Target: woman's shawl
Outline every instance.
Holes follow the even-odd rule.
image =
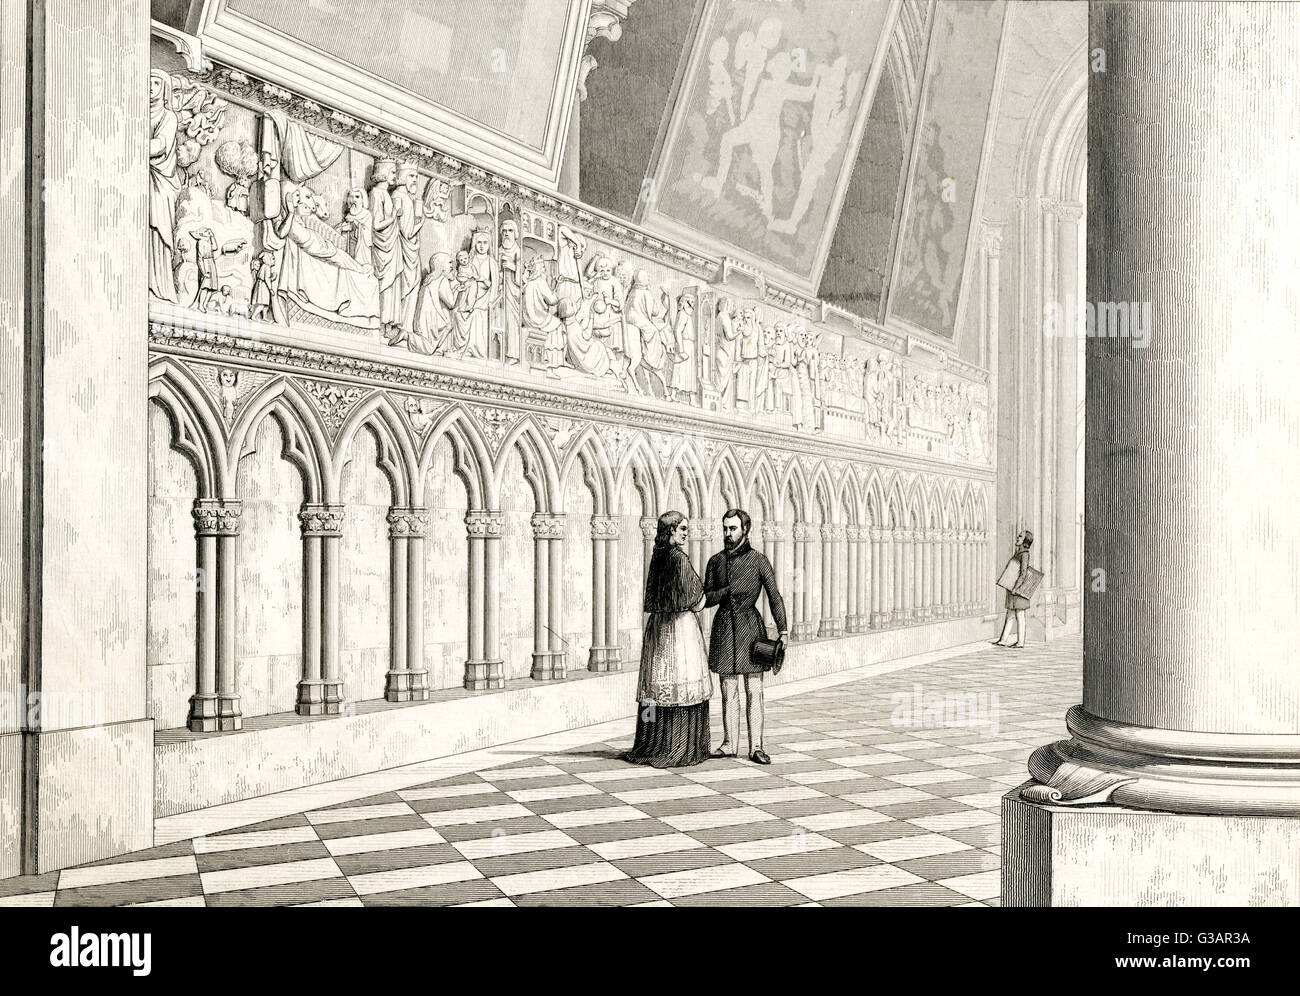
[[[652,556],[646,586],[644,611],[669,613],[693,610],[703,597],[703,584],[689,558],[681,548],[671,547]]]

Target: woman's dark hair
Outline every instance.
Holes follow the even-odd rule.
[[[674,531],[687,517],[679,511],[669,510],[658,517],[657,528],[652,557],[658,556],[668,550],[670,537]]]

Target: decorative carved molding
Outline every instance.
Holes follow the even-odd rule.
[[[187,33],[154,19],[151,23],[151,35],[171,43],[178,54],[182,56],[189,71],[201,75],[210,72],[213,67],[211,62],[204,56],[202,38]]]
[[[658,522],[657,517],[641,517],[639,523],[643,536],[646,541],[653,541],[657,535]]]
[[[494,457],[498,454],[505,437],[517,422],[523,417],[524,413],[518,410],[493,407],[472,406],[470,410],[482,429],[484,437]]]
[[[593,515],[590,520],[591,537],[595,540],[610,540],[617,539],[621,536],[622,528],[622,519],[615,516],[607,516]]]
[[[566,518],[565,514],[543,513],[534,513],[530,520],[533,530],[534,538],[539,539],[563,539],[566,534]]]
[[[821,525],[821,535],[823,540],[829,542],[837,542],[846,539],[846,532],[844,524],[834,523],[826,523]]]
[[[394,538],[403,537],[422,537],[426,535],[430,519],[429,509],[425,507],[413,506],[404,507],[394,506],[388,511],[387,518],[390,528],[390,536]]]
[[[232,536],[239,535],[242,517],[242,501],[238,499],[197,499],[192,509],[196,535],[201,536]]]
[[[618,42],[622,34],[622,25],[634,0],[591,0],[583,55],[580,60],[577,84],[577,90],[580,100],[585,100],[587,96],[586,82],[590,72],[598,66],[596,58],[588,50],[592,41],[599,36],[611,42]]]
[[[786,538],[786,524],[779,520],[766,520],[761,523],[760,530],[761,539],[765,542],[772,542],[781,541]]]
[[[351,408],[363,397],[365,392],[361,388],[344,386],[332,382],[312,380],[302,380],[302,385],[308,395],[312,399],[321,415],[323,424],[331,434],[337,433]]]
[[[341,504],[303,503],[298,514],[303,537],[336,537],[341,535],[346,508]]]
[[[504,514],[498,510],[485,510],[479,509],[467,511],[464,519],[467,530],[467,536],[474,538],[500,538],[503,534]]]
[[[797,522],[793,525],[792,534],[794,541],[799,542],[804,542],[816,539],[819,535],[819,530],[817,526],[806,522]]]
[[[1112,795],[1119,787],[1137,782],[1137,777],[1130,777],[1100,770],[1062,758],[1050,744],[1039,748],[1031,754],[1028,767],[1037,784],[1025,787],[1021,792],[1021,798],[1032,803],[1059,805],[1079,805],[1111,802]]]

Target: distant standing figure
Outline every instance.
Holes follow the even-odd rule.
[[[644,635],[637,689],[638,713],[634,746],[623,757],[629,762],[663,768],[695,765],[709,757],[710,731],[708,705],[712,690],[709,662],[698,613],[706,604],[702,583],[685,550],[688,534],[687,518],[679,511],[668,511],[658,517],[656,537],[647,574],[644,609],[649,614]]]
[[[1005,601],[1006,611],[1003,629],[998,640],[993,641],[994,645],[1024,648],[1026,632],[1025,626],[1026,612],[1030,604],[1030,599],[1007,590]],[[1011,561],[1019,564],[1019,571],[1016,584],[1018,585],[1024,578],[1029,565],[1029,550],[1033,542],[1033,534],[1027,530],[1018,535]],[[1017,641],[1014,645],[1008,642],[1013,621],[1016,627]]]

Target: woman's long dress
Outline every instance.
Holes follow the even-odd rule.
[[[703,584],[686,554],[679,548],[669,548],[652,556],[646,591],[645,610],[650,614],[644,636],[638,682],[638,712],[634,748],[624,756],[629,762],[660,767],[690,766],[705,760],[710,754],[709,700],[713,689],[701,624],[695,610],[703,603]]]

